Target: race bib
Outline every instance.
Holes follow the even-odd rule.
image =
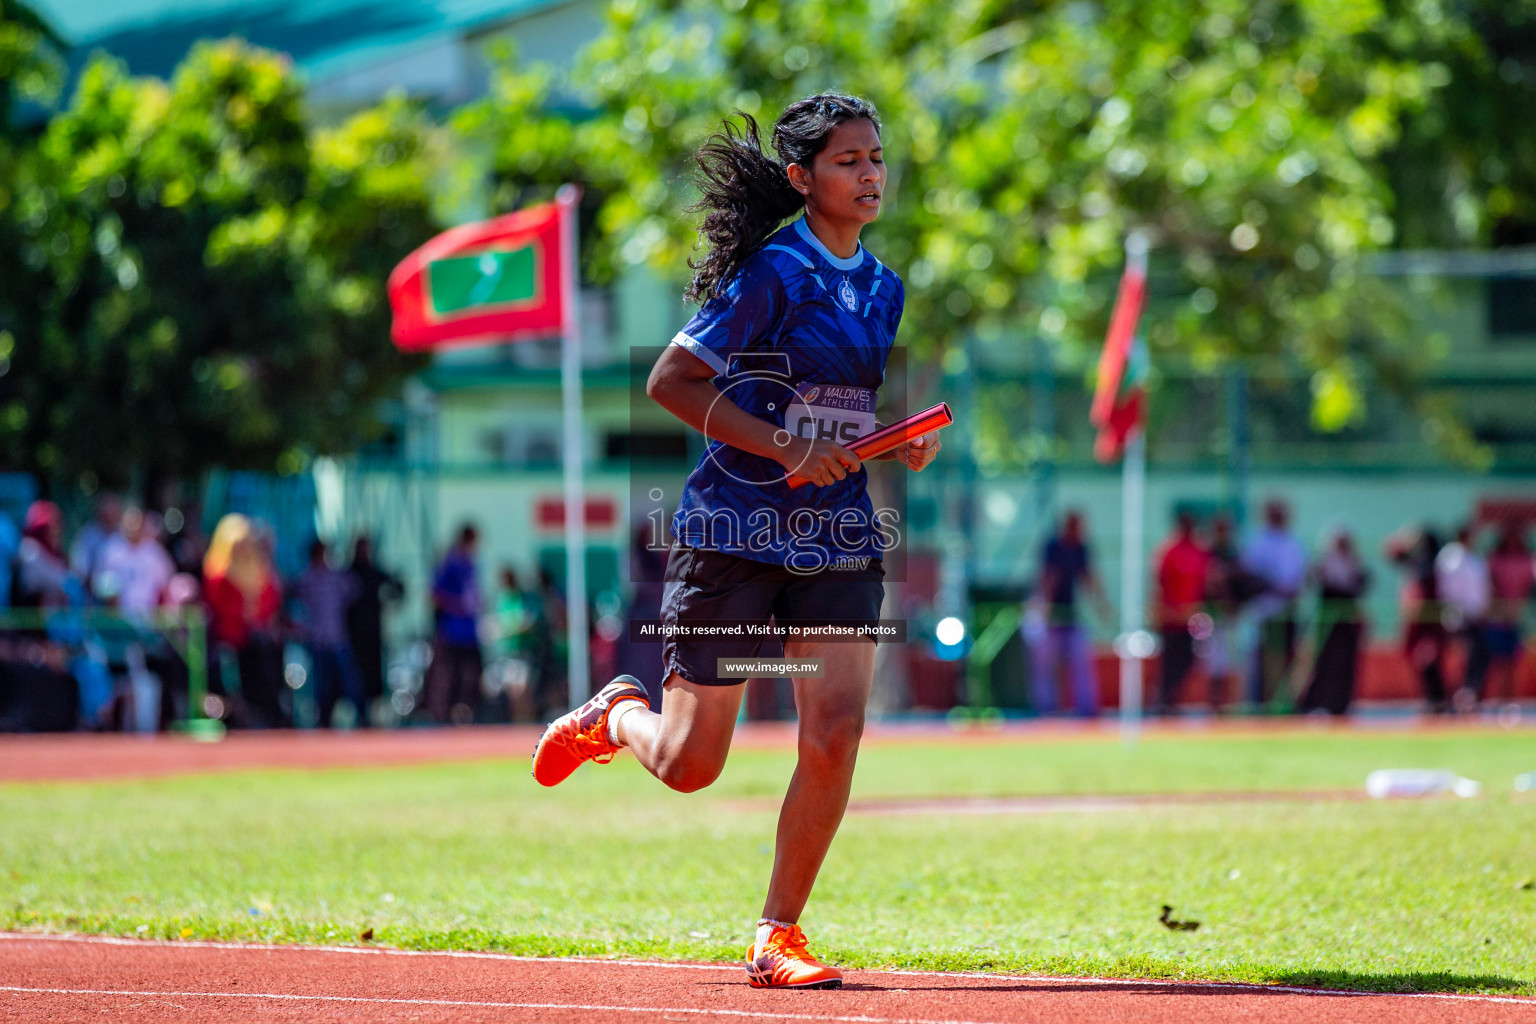
[[[788,408],[785,421],[786,428],[798,437],[831,441],[844,446],[876,429],[875,412],[876,398],[874,390],[854,386],[803,384],[795,389],[796,396]]]

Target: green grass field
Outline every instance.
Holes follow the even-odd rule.
[[[869,746],[862,755],[854,798],[1358,788],[1373,767],[1448,767],[1485,783],[1485,796],[1472,800],[1209,803],[1011,816],[849,816],[804,919],[816,949],[845,964],[1322,984],[1375,990],[1536,991],[1536,801],[1511,794],[1513,775],[1536,769],[1536,738],[1529,733],[1357,733],[1156,737],[1127,753],[1113,738],[962,745],[917,742]],[[790,753],[739,750],[716,788],[689,797],[667,792],[630,760],[584,770],[554,792],[533,785],[522,753],[507,762],[378,770],[268,771],[144,781],[0,786],[0,927],[283,942],[353,943],[369,928],[376,942],[405,947],[715,959],[740,957],[766,885],[775,810],[793,764]],[[1170,932],[1157,921],[1162,903],[1203,924],[1195,933]]]

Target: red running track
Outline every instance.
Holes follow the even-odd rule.
[[[1060,1022],[1318,1022],[1322,1024],[1493,1024],[1536,1021],[1536,1000],[1491,996],[1381,995],[1273,987],[1052,978],[960,973],[852,971],[839,991],[779,992],[752,990],[736,966],[513,957],[494,954],[413,952],[373,948],[265,946],[0,933],[0,1021],[184,1024],[235,1021],[390,1024],[414,1020],[446,1024],[534,1022],[735,1022],[774,1021],[873,1024],[1056,1024]]]

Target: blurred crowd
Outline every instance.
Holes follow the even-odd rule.
[[[223,516],[207,543],[179,522],[168,532],[164,516],[124,503],[111,494],[98,498],[92,518],[66,539],[63,512],[51,501],[32,502],[19,529],[0,513],[0,608],[12,608],[0,653],[0,707],[0,728],[67,727],[153,731],[189,714],[188,611],[200,611],[205,622],[207,699],[201,711],[236,726],[277,727],[295,723],[293,691],[301,687],[284,647],[296,643],[306,655],[298,673],[312,676],[319,725],[329,725],[339,698],[347,699],[355,723],[368,725],[370,702],[383,694],[383,607],[403,594],[399,580],[375,564],[369,537],[356,537],[347,566],[336,566],[325,543],[314,541],[305,571],[285,585],[275,568],[273,530],[241,515]],[[48,696],[60,691],[49,681],[72,680],[70,710]]]
[[[206,691],[200,712],[236,728],[536,720],[563,708],[566,697],[565,599],[548,571],[539,571],[527,588],[511,566],[501,568],[492,601],[482,599],[477,529],[468,523],[458,530],[430,577],[431,640],[398,646],[393,663],[386,657],[385,610],[406,596],[402,579],[378,564],[370,536],[355,537],[344,564],[324,541],[312,539],[303,569],[285,580],[277,567],[278,536],[268,524],[236,513],[220,518],[207,541],[190,527],[103,494],[88,521],[66,538],[65,516],[51,501],[32,502],[19,527],[0,512],[0,611],[10,611],[0,635],[0,730],[73,728],[154,731],[189,716],[191,691],[186,627],[194,610],[205,626]],[[593,633],[596,669],[613,670],[621,649],[612,608]]]
[[[541,566],[528,578],[506,563],[496,572],[494,598],[488,602],[481,595],[478,529],[472,524],[463,524],[432,574],[433,640],[426,657],[429,666],[422,681],[419,715],[425,721],[459,723],[478,721],[545,721],[568,709],[568,624],[566,595],[551,571]],[[625,627],[627,620],[660,618],[662,557],[650,542],[644,525],[635,534],[628,597],[609,589],[592,596],[587,637],[592,679],[605,680],[623,671],[635,675],[652,688],[653,707],[660,702],[660,644],[632,642]]]
[[[197,711],[237,728],[545,720],[567,706],[566,596],[549,570],[482,572],[478,528],[460,525],[428,575],[430,628],[406,631],[406,642],[386,645],[384,613],[407,596],[401,578],[377,563],[370,536],[353,537],[345,561],[322,540],[311,540],[306,565],[286,578],[277,569],[275,531],[261,521],[233,513],[220,519],[206,541],[173,510],[162,516],[104,495],[90,518],[68,538],[61,509],[47,501],[32,502],[19,526],[0,512],[0,609],[12,608],[0,633],[0,728],[160,729]],[[1154,638],[1138,655],[1157,654],[1147,688],[1149,710],[1162,714],[1201,698],[1213,709],[1346,713],[1358,694],[1369,624],[1363,603],[1373,579],[1348,529],[1331,529],[1312,552],[1294,533],[1287,504],[1274,499],[1243,538],[1226,516],[1181,514],[1153,557],[1148,615]],[[1403,528],[1385,539],[1381,558],[1399,577],[1403,654],[1431,711],[1466,711],[1512,698],[1536,570],[1522,522],[1464,525],[1447,543],[1430,527]],[[1045,541],[1023,616],[1032,706],[1038,713],[1098,714],[1102,682],[1086,609],[1112,629],[1114,612],[1097,575],[1083,515],[1069,510]],[[627,671],[655,685],[659,645],[633,641],[625,622],[660,619],[662,555],[641,527],[632,541],[628,597],[604,591],[593,598],[589,646],[593,679]],[[203,657],[204,703],[194,710],[188,657]],[[207,627],[201,654],[186,645],[191,613]],[[38,693],[68,696],[40,709]]]
[[[1230,521],[1219,514],[1203,524],[1188,512],[1177,516],[1174,528],[1154,554],[1149,618],[1157,635],[1157,671],[1148,688],[1150,711],[1169,714],[1184,700],[1198,668],[1207,685],[1206,700],[1214,711],[1238,705],[1250,710],[1345,713],[1356,696],[1368,623],[1362,600],[1373,582],[1349,530],[1335,527],[1313,554],[1292,531],[1287,503],[1273,499],[1265,505],[1260,525],[1240,544]],[[1405,527],[1384,540],[1382,558],[1399,571],[1403,653],[1418,682],[1428,710],[1471,712],[1487,701],[1510,701],[1524,638],[1524,620],[1536,586],[1536,567],[1522,522],[1464,525],[1448,544],[1430,527]],[[1098,581],[1081,513],[1068,511],[1041,551],[1039,572],[1026,607],[1023,630],[1029,653],[1035,708],[1045,714],[1059,709],[1063,683],[1077,713],[1089,718],[1099,711],[1099,690],[1088,629],[1080,607],[1086,597],[1107,626],[1113,613]]]
[[[352,723],[362,727],[373,723],[372,708],[384,692],[384,639],[382,621],[385,604],[403,597],[402,582],[374,562],[372,540],[365,535],[354,539],[349,564],[338,565],[328,545],[317,538],[310,543],[306,567],[285,585],[274,564],[275,537],[268,528],[244,516],[231,513],[218,521],[201,563],[202,598],[207,615],[210,658],[208,713],[238,726],[283,727],[296,724],[294,692],[311,683],[317,726],[331,727],[339,700],[346,699]],[[301,647],[308,665],[290,659],[285,650],[290,643]]]
[[[450,547],[432,574],[433,641],[422,689],[422,710],[427,721],[463,724],[475,721],[535,721],[565,710],[568,656],[566,602],[550,571],[540,569],[533,586],[525,586],[513,566],[501,566],[494,598],[490,603],[482,598],[478,563],[479,531],[472,523],[460,526]]]

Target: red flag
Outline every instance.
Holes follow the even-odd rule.
[[[553,201],[485,221],[459,226],[436,236],[405,258],[389,276],[388,289],[393,315],[392,339],[401,349],[421,349],[491,340],[514,341],[559,333],[564,320],[561,277],[566,261],[561,250],[561,216],[570,212],[570,204]]]
[[[1129,434],[1143,424],[1145,409],[1146,352],[1137,331],[1146,293],[1145,248],[1128,244],[1127,261],[1119,288],[1098,370],[1097,385],[1090,414],[1090,423],[1098,429],[1094,453],[1101,462],[1109,462],[1118,457]]]

